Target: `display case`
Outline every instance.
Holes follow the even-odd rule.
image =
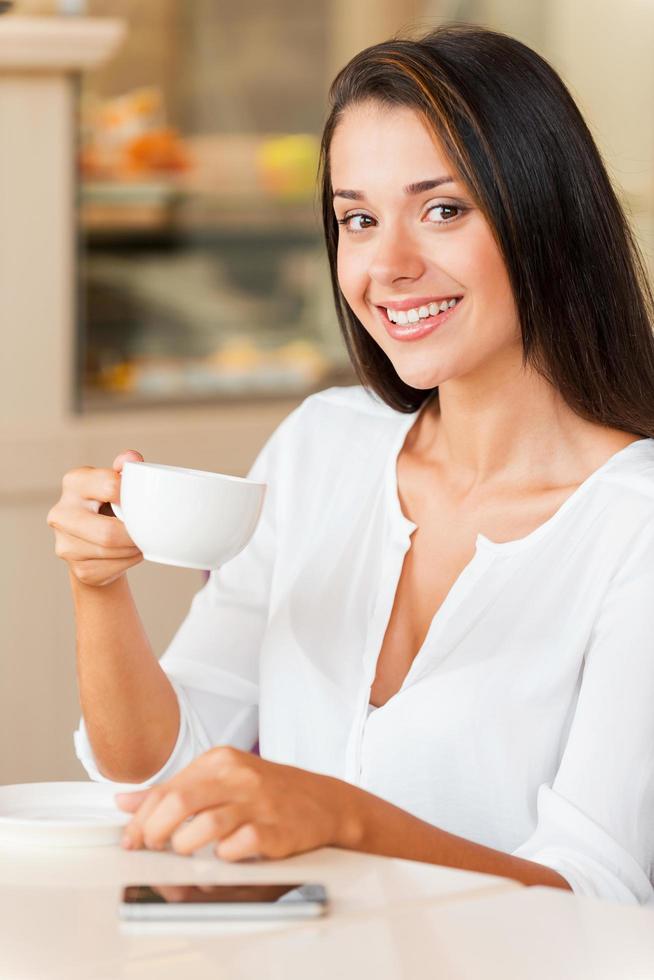
[[[81,85],[79,111],[79,314],[76,405],[80,412],[203,401],[300,396],[333,383],[351,383],[354,379],[335,317],[320,223],[316,181],[327,77],[325,40],[330,4],[301,5],[287,0],[270,9],[262,4],[195,3],[130,5],[127,49],[105,72],[87,76]]]

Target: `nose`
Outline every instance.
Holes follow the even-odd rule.
[[[412,282],[420,278],[425,270],[425,263],[415,242],[413,242],[410,235],[404,234],[399,230],[387,228],[383,233],[377,236],[376,246],[369,267],[369,276],[383,286],[393,286],[403,281]]]

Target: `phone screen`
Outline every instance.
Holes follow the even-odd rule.
[[[165,904],[186,905],[199,904],[206,905],[289,904],[324,903],[326,899],[326,893],[323,885],[290,883],[291,884],[252,884],[186,885],[169,884],[153,885],[132,885],[125,887],[122,900],[125,905],[158,905]]]

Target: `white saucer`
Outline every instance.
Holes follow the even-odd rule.
[[[0,843],[16,843],[41,846],[78,847],[116,844],[120,842],[123,828],[130,819],[130,815],[119,810],[115,803],[114,796],[123,787],[87,782],[53,782],[49,783],[31,783],[0,786]]]

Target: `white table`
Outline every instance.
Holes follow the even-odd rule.
[[[0,848],[0,979],[5,980],[120,980],[127,977],[136,980],[300,980],[423,980],[480,980],[568,980],[642,980],[654,976],[654,912],[579,899],[553,888],[526,889],[508,880],[427,865],[325,849],[282,862],[227,865],[213,858],[208,850],[190,859],[169,853],[125,852],[117,847],[86,849],[12,849]],[[318,921],[263,923],[228,923],[190,927],[140,928],[121,926],[117,917],[117,901],[123,884],[247,881],[311,881],[326,883],[332,900],[330,916]]]
[[[126,852],[118,847],[78,848],[12,848],[0,846],[0,980],[55,978],[67,980],[116,980],[120,978],[169,978],[195,980],[210,978],[308,977],[324,963],[328,947],[340,959],[338,929],[401,909],[419,908],[422,904],[461,900],[463,896],[501,892],[519,887],[507,880],[409,862],[378,858],[327,848],[281,862],[262,862],[231,865],[218,861],[208,849],[189,859],[167,852]],[[327,885],[333,907],[326,922],[225,923],[197,927],[189,932],[176,925],[161,933],[143,930],[135,935],[116,918],[119,895],[123,884],[245,881],[286,882],[314,880]],[[274,943],[282,942],[284,961],[275,962]],[[337,978],[349,976],[345,957]],[[274,944],[270,951],[258,945],[263,940]]]

